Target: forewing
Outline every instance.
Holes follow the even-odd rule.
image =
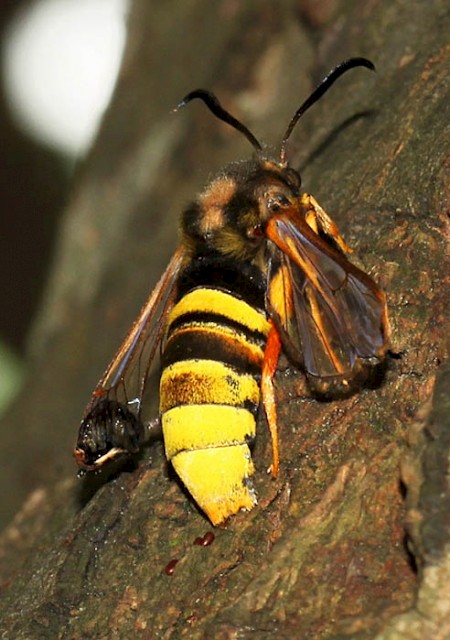
[[[280,251],[276,251],[269,271],[268,307],[279,327],[287,350],[296,361],[300,362],[310,376],[348,381],[354,377],[361,364],[378,362],[384,355],[386,350],[387,320],[386,307],[384,295],[369,276],[353,265],[340,253],[314,232],[301,217],[286,212],[272,217],[268,224],[267,235]],[[272,290],[273,281],[278,284]]]
[[[96,387],[82,419],[75,454],[75,458],[80,466],[89,470],[98,468],[107,461],[115,458],[124,453],[136,453],[143,436],[144,427],[141,417],[142,400],[150,370],[165,330],[167,316],[173,306],[179,274],[185,260],[185,250],[180,246],[173,256],[166,269]]]

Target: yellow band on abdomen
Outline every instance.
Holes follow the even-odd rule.
[[[242,406],[250,403],[256,408],[259,403],[260,393],[259,386],[252,375],[237,372],[230,366],[218,361],[202,359],[190,359],[176,362],[166,367],[162,374],[160,384],[160,412],[162,413],[176,406],[191,404],[214,404],[219,405]]]
[[[242,444],[180,453],[173,458],[172,462],[175,470],[198,505],[206,513],[213,525],[219,524],[231,515],[235,514],[241,509],[252,509],[256,503],[256,497],[249,480],[254,470],[248,445]]]
[[[217,448],[221,451],[225,445],[245,444],[256,436],[256,422],[252,414],[246,409],[223,405],[205,404],[207,405],[186,405],[173,408],[165,412],[161,418],[166,454],[169,461],[180,452],[184,451],[189,452],[209,448]],[[215,470],[205,470],[206,476],[213,474]]]
[[[270,326],[263,312],[251,306],[246,302],[227,293],[218,289],[202,287],[191,291],[182,298],[175,306],[169,316],[168,321],[168,325],[172,324],[179,317],[192,312],[199,313],[209,313],[217,315],[222,315],[240,324],[251,331],[259,332],[264,335],[268,334]]]

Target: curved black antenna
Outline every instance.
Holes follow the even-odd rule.
[[[299,119],[314,103],[318,101],[337,79],[350,69],[361,66],[369,69],[375,71],[375,65],[369,60],[362,57],[357,57],[346,60],[339,64],[328,73],[312,93],[296,111],[289,124],[283,137],[280,149],[280,160],[281,164],[286,164],[286,146],[291,134]]]
[[[203,89],[196,89],[186,95],[180,103],[173,109],[174,113],[184,106],[193,99],[201,99],[214,115],[218,118],[242,133],[252,145],[254,149],[258,152],[262,150],[262,146],[260,143],[247,127],[244,125],[223,108],[216,96],[210,91]]]

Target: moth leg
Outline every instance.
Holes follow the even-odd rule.
[[[305,219],[308,225],[317,233],[322,232],[334,240],[334,241],[344,253],[352,253],[353,250],[348,246],[340,234],[337,226],[331,218],[319,204],[312,195],[305,193],[301,195],[301,204],[305,211]]]
[[[281,350],[281,341],[279,333],[274,324],[272,324],[268,335],[262,370],[261,387],[261,391],[263,404],[266,415],[272,442],[272,463],[268,470],[274,478],[277,476],[279,467],[279,443],[277,423],[277,415],[275,397],[275,393],[273,381],[277,366]]]

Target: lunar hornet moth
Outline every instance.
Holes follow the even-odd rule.
[[[277,414],[273,380],[281,351],[305,373],[312,387],[322,393],[338,387],[348,388],[361,383],[373,367],[382,361],[387,351],[388,323],[385,296],[371,278],[347,259],[349,249],[332,220],[311,194],[302,192],[300,174],[287,163],[287,144],[298,120],[342,74],[355,67],[375,68],[367,58],[352,58],[333,69],[294,114],[283,137],[278,158],[269,158],[251,131],[225,110],[213,93],[200,88],[188,94],[178,108],[197,98],[218,118],[243,134],[254,148],[254,159],[225,167],[181,214],[181,241],[170,262],[93,393],[81,423],[74,456],[82,470],[92,471],[123,455],[136,453],[148,437],[149,427],[142,418],[142,400],[152,362],[161,350],[160,406],[159,413],[167,458],[201,510],[215,526],[242,509],[252,509],[258,501],[251,482],[254,468],[250,450],[256,434],[256,415],[261,400],[265,410],[273,446],[272,475],[277,476],[279,465]]]

